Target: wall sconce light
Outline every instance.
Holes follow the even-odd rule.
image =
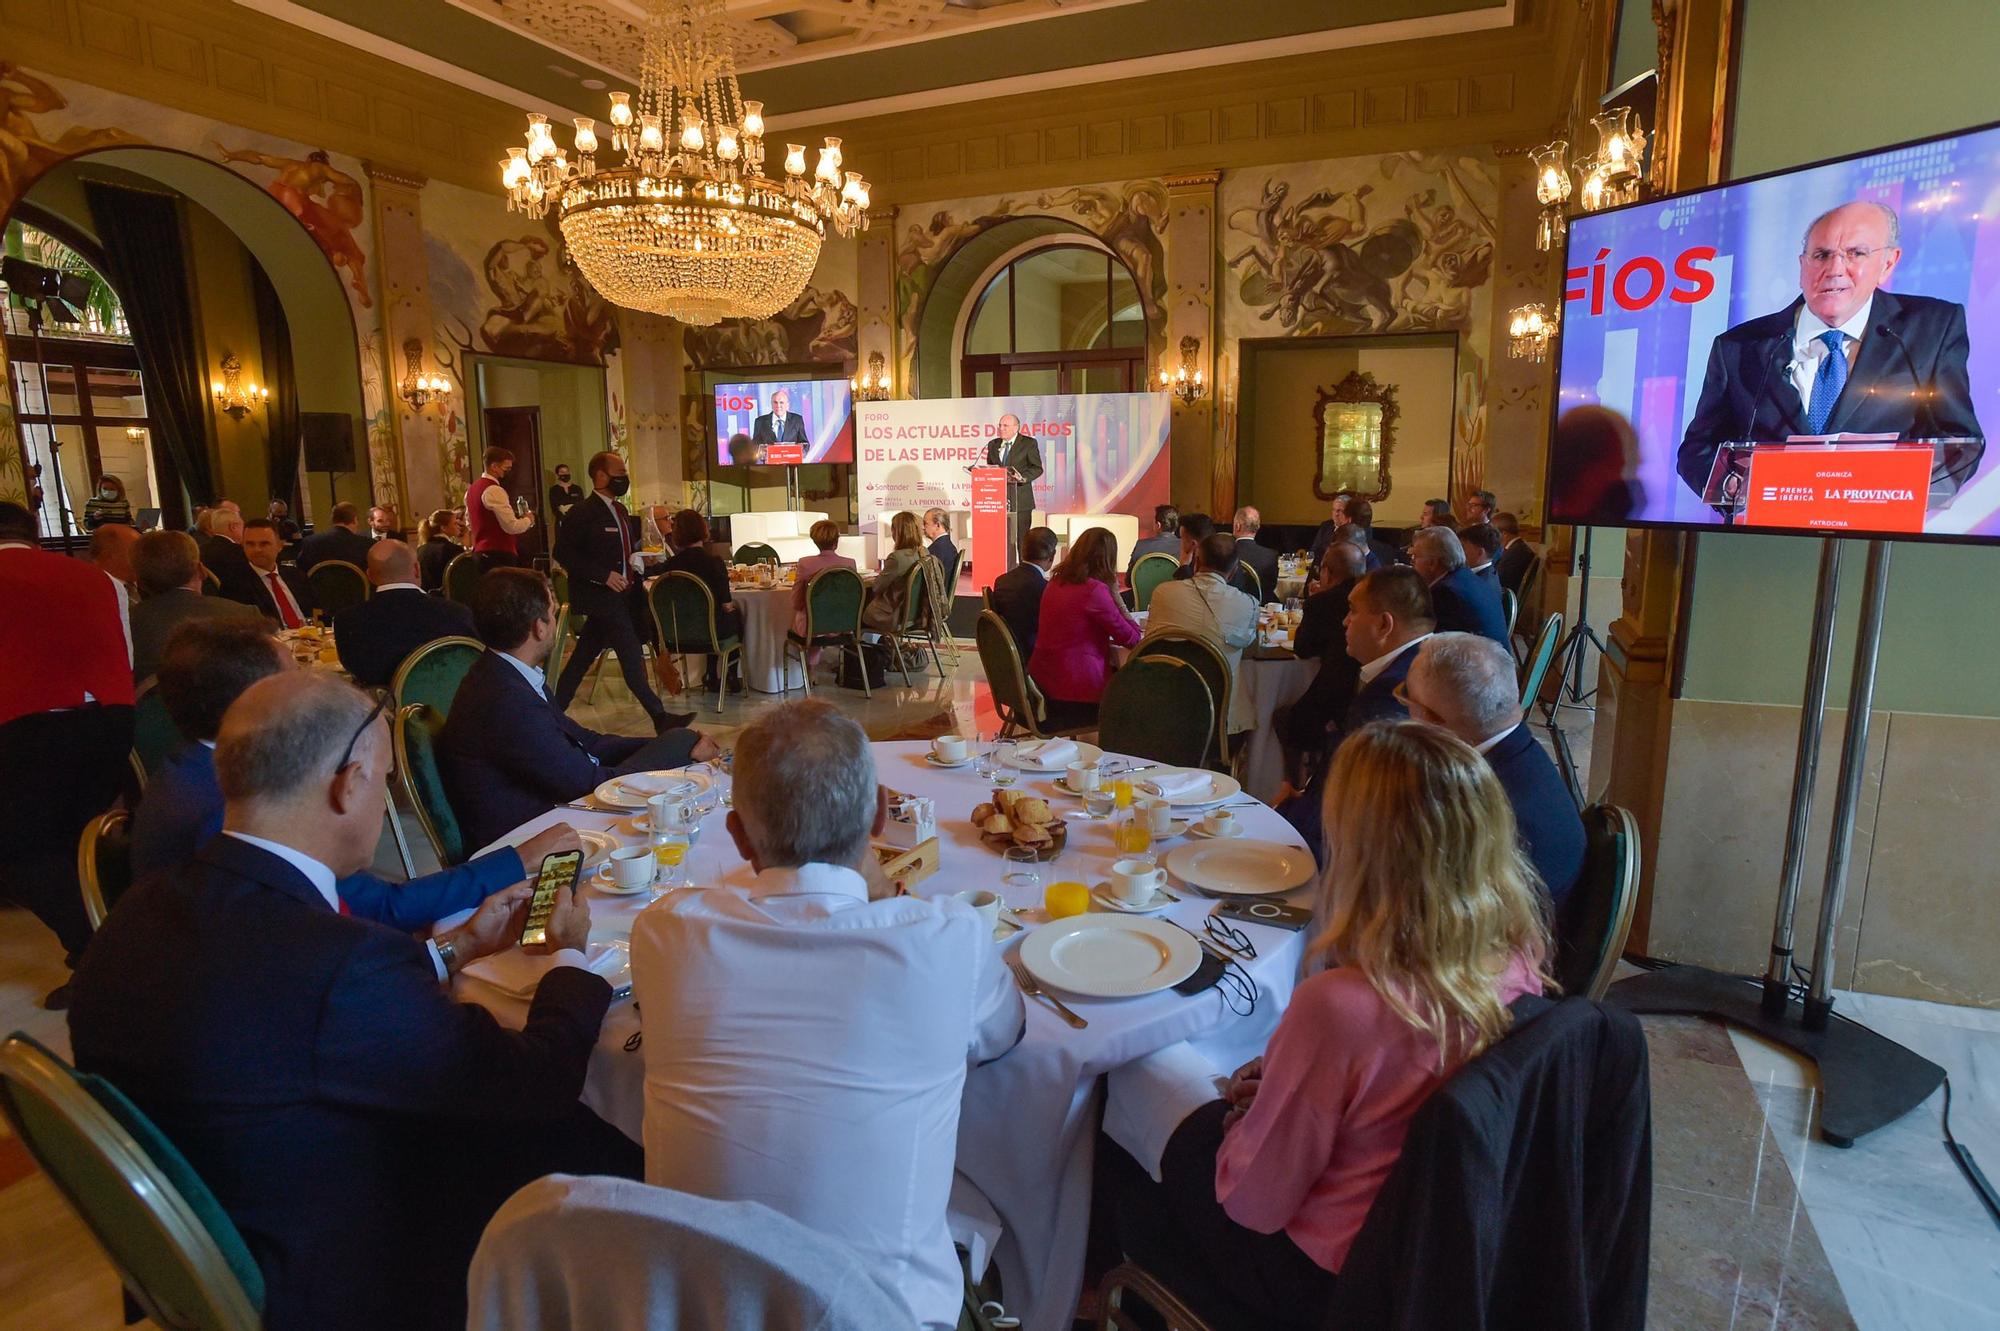
[[[146,427],[132,425],[125,428],[125,434],[129,442],[134,445],[142,443],[146,437]]]
[[[875,401],[886,400],[892,396],[892,388],[883,353],[874,351],[869,353],[866,371],[851,379],[850,384],[854,396],[860,401]]]
[[[1567,141],[1559,139],[1532,151],[1531,155],[1536,171],[1536,195],[1540,208],[1536,238],[1536,249],[1545,252],[1553,251],[1563,242],[1567,231],[1567,206],[1572,194]]]
[[[1508,322],[1509,356],[1539,363],[1546,359],[1557,324],[1557,318],[1542,303],[1530,303],[1510,310]]]
[[[1644,127],[1636,123],[1631,107],[1614,105],[1591,120],[1599,138],[1597,152],[1569,161],[1570,144],[1559,139],[1531,152],[1536,172],[1536,194],[1540,209],[1536,239],[1536,248],[1546,253],[1558,248],[1567,233],[1568,209],[1573,193],[1580,213],[1635,202],[1640,198],[1643,180],[1641,168],[1647,143]],[[1579,183],[1573,191],[1570,171],[1574,170]]]
[[[412,338],[405,341],[403,348],[406,360],[406,372],[398,384],[398,394],[412,411],[421,412],[434,396],[441,398],[451,390],[451,382],[440,375],[426,375],[422,369],[422,345],[418,339]]]
[[[241,362],[233,353],[225,353],[220,365],[220,378],[211,384],[212,399],[218,408],[238,422],[255,407],[269,403],[269,389],[244,380]]]
[[[1600,137],[1595,167],[1603,179],[1604,206],[1615,206],[1638,201],[1641,176],[1640,166],[1646,140],[1643,128],[1635,125],[1631,107],[1614,105],[1591,120]]]
[[[1207,389],[1202,369],[1197,364],[1201,345],[1199,338],[1184,336],[1179,343],[1180,365],[1171,375],[1163,365],[1156,370],[1155,385],[1156,391],[1171,392],[1189,407],[1206,395]]]

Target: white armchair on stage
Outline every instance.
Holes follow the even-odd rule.
[[[730,517],[732,550],[753,543],[762,543],[774,549],[782,562],[789,564],[818,552],[808,534],[812,525],[828,519],[828,514],[821,512],[781,512],[740,512]],[[864,537],[843,535],[838,546],[839,553],[862,563],[866,553],[866,542]]]
[[[1042,514],[1037,512],[1036,521],[1054,531],[1065,549],[1084,531],[1094,527],[1108,530],[1117,539],[1120,565],[1129,560],[1129,555],[1139,539],[1139,519],[1133,515],[1118,513],[1070,513]]]

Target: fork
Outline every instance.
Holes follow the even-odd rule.
[[[1088,1022],[1052,994],[1048,993],[1018,960],[1009,958],[1006,963],[1013,972],[1018,986],[1025,994],[1040,997],[1052,1005],[1071,1027],[1081,1030],[1087,1028]]]

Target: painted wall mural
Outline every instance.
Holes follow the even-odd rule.
[[[507,212],[502,199],[435,180],[423,190],[423,215],[433,314],[441,334],[462,349],[511,357],[599,364],[616,345],[617,331],[612,309],[564,256],[562,241],[552,216],[538,221]]]
[[[353,300],[363,309],[372,307],[367,270],[367,258],[353,232],[368,216],[365,194],[361,179],[333,165],[327,151],[314,149],[303,159],[216,143],[216,151],[222,163],[260,168],[271,172],[263,187],[300,222],[338,270],[345,274]]]

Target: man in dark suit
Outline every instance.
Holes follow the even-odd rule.
[[[1404,687],[1412,718],[1447,729],[1485,755],[1506,792],[1515,816],[1518,840],[1553,902],[1559,906],[1581,876],[1587,836],[1569,789],[1522,719],[1515,661],[1505,648],[1472,634],[1439,632],[1426,639],[1416,654]]]
[[[1466,526],[1459,534],[1469,571],[1493,588],[1496,592],[1502,588],[1497,561],[1505,540],[1498,528],[1489,522]]]
[[[1263,604],[1277,601],[1276,586],[1278,578],[1279,558],[1277,551],[1260,544],[1256,538],[1261,526],[1261,516],[1257,508],[1247,506],[1237,509],[1233,519],[1232,532],[1235,537],[1239,573],[1232,575],[1231,585],[1256,596]],[[1253,592],[1249,578],[1241,574],[1246,568],[1256,575],[1256,588]]]
[[[568,573],[572,611],[588,618],[556,687],[557,705],[566,709],[596,658],[607,649],[615,653],[626,684],[651,719],[658,734],[689,723],[693,715],[669,713],[648,679],[639,626],[650,624],[643,586],[633,558],[641,549],[638,521],[619,500],[630,490],[625,460],[612,451],[595,454],[587,465],[594,493],[572,509],[557,532],[555,558]]]
[[[216,765],[226,802],[223,832],[178,872],[143,880],[124,896],[93,940],[77,979],[69,1026],[77,1065],[122,1089],[184,1154],[235,1223],[267,1281],[263,1326],[321,1331],[462,1327],[466,1268],[484,1222],[515,1187],[550,1170],[640,1176],[642,1151],[578,1101],[612,987],[585,967],[590,911],[581,893],[561,893],[547,930],[552,966],[538,986],[521,1031],[506,1030],[485,1009],[452,1001],[443,981],[471,960],[512,947],[525,917],[526,885],[495,894],[465,924],[420,943],[406,932],[342,912],[335,882],[371,862],[379,834],[390,755],[389,726],[378,705],[348,684],[316,672],[285,671],[252,685],[230,709],[217,742]]]
[[[1533,548],[1521,535],[1518,519],[1512,513],[1502,512],[1495,515],[1492,524],[1502,537],[1502,548],[1495,562],[1501,586],[1519,596],[1526,576],[1535,563],[1537,557]]]
[[[1438,630],[1477,633],[1505,646],[1507,642],[1505,618],[1497,587],[1481,580],[1467,568],[1464,549],[1456,533],[1445,526],[1420,527],[1411,542],[1412,567],[1428,583]]]
[[[771,393],[771,410],[754,418],[752,429],[752,443],[760,447],[778,443],[808,443],[808,437],[801,414],[791,410],[790,395],[788,389],[780,388]]]
[[[1298,699],[1275,710],[1272,724],[1287,758],[1288,776],[1296,786],[1304,784],[1306,770],[1324,751],[1328,727],[1345,712],[1358,686],[1359,663],[1348,654],[1345,627],[1352,587],[1366,573],[1364,548],[1357,543],[1342,541],[1329,547],[1314,572],[1292,648],[1301,659],[1318,659],[1321,668]]]
[[[143,534],[132,550],[135,577],[141,599],[132,609],[133,677],[136,684],[151,678],[173,629],[189,621],[228,620],[262,623],[254,608],[228,599],[203,595],[204,580],[199,550],[193,538],[183,532],[160,530]]]
[[[1901,254],[1896,212],[1880,203],[1853,201],[1822,214],[1807,230],[1799,259],[1801,297],[1785,309],[1735,325],[1713,342],[1698,402],[1677,453],[1677,472],[1696,495],[1703,494],[1720,444],[1737,441],[1781,441],[1790,435],[1893,434],[1903,438],[1980,437],[1981,444],[1937,452],[1932,485],[1953,494],[1975,471],[1984,448],[1969,381],[1966,313],[1961,304],[1923,296],[1892,294],[1878,288],[1892,276]]]
[[[340,661],[355,682],[365,687],[386,687],[404,660],[421,646],[445,637],[476,635],[471,610],[461,604],[425,593],[417,581],[416,554],[402,541],[390,538],[377,541],[370,550],[367,574],[374,591],[369,598],[340,611],[334,618],[335,639]]]
[[[555,609],[547,578],[529,569],[495,569],[484,575],[474,596],[473,611],[478,634],[488,649],[461,683],[437,747],[443,784],[469,845],[483,845],[553,807],[581,798],[611,776],[680,766],[716,756],[715,743],[691,728],[676,728],[651,740],[593,732],[570,719],[551,699],[542,667],[554,645]]]
[[[991,586],[990,594],[993,609],[1006,623],[1017,645],[1024,665],[1032,655],[1038,631],[1040,606],[1059,544],[1056,534],[1048,527],[1032,527],[1022,541],[1022,562],[996,579]]]
[[[951,537],[948,517],[944,510],[932,508],[926,511],[921,519],[921,531],[927,543],[927,553],[937,561],[942,572],[948,577],[953,574],[958,556],[958,551]]]
[[[1163,504],[1156,507],[1154,514],[1155,534],[1138,539],[1128,559],[1127,572],[1146,554],[1159,553],[1171,555],[1178,561],[1181,556],[1181,544],[1179,534],[1180,513],[1172,504]]]
[[[177,633],[161,664],[159,690],[171,720],[187,742],[151,777],[133,822],[131,861],[135,879],[181,867],[223,830],[225,804],[216,771],[213,747],[229,706],[258,680],[294,668],[290,654],[271,634],[264,620],[245,622],[204,622]],[[345,876],[336,885],[342,904],[351,914],[406,930],[427,929],[439,919],[478,906],[492,894],[520,881],[546,856],[579,848],[580,841],[569,824],[559,823],[523,841],[434,874],[395,884],[364,870]]]
[[[283,543],[275,522],[269,519],[253,519],[243,525],[242,549],[251,571],[255,596],[250,603],[266,618],[286,628],[298,628],[309,622],[318,605],[309,582],[295,567],[281,565],[278,560]]]
[[[548,496],[550,520],[559,525],[570,509],[582,501],[585,492],[573,482],[570,468],[567,463],[558,463],[554,470],[555,482],[550,487]]]
[[[360,519],[359,509],[352,503],[343,502],[334,505],[329,514],[329,525],[302,541],[296,562],[300,573],[309,573],[314,565],[325,560],[338,560],[352,564],[358,568],[365,568],[367,552],[371,542],[358,531]]]
[[[232,508],[217,508],[210,513],[209,535],[201,544],[201,555],[204,566],[217,578],[214,594],[255,607],[259,597],[259,583],[241,547],[245,527],[242,517]]]
[[[1010,474],[1007,495],[1009,518],[1009,550],[1001,563],[1011,562],[1016,556],[1026,532],[1034,520],[1033,483],[1043,474],[1044,464],[1038,443],[1032,436],[1022,433],[1018,416],[1007,412],[998,421],[998,436],[986,444],[986,465],[1007,467]]]
[[[1310,549],[1311,561],[1316,567],[1325,548],[1336,540],[1342,527],[1351,524],[1362,532],[1369,556],[1369,571],[1403,562],[1400,551],[1390,542],[1377,538],[1372,530],[1373,516],[1372,502],[1343,492],[1334,498],[1331,508],[1332,516],[1317,529]]]

